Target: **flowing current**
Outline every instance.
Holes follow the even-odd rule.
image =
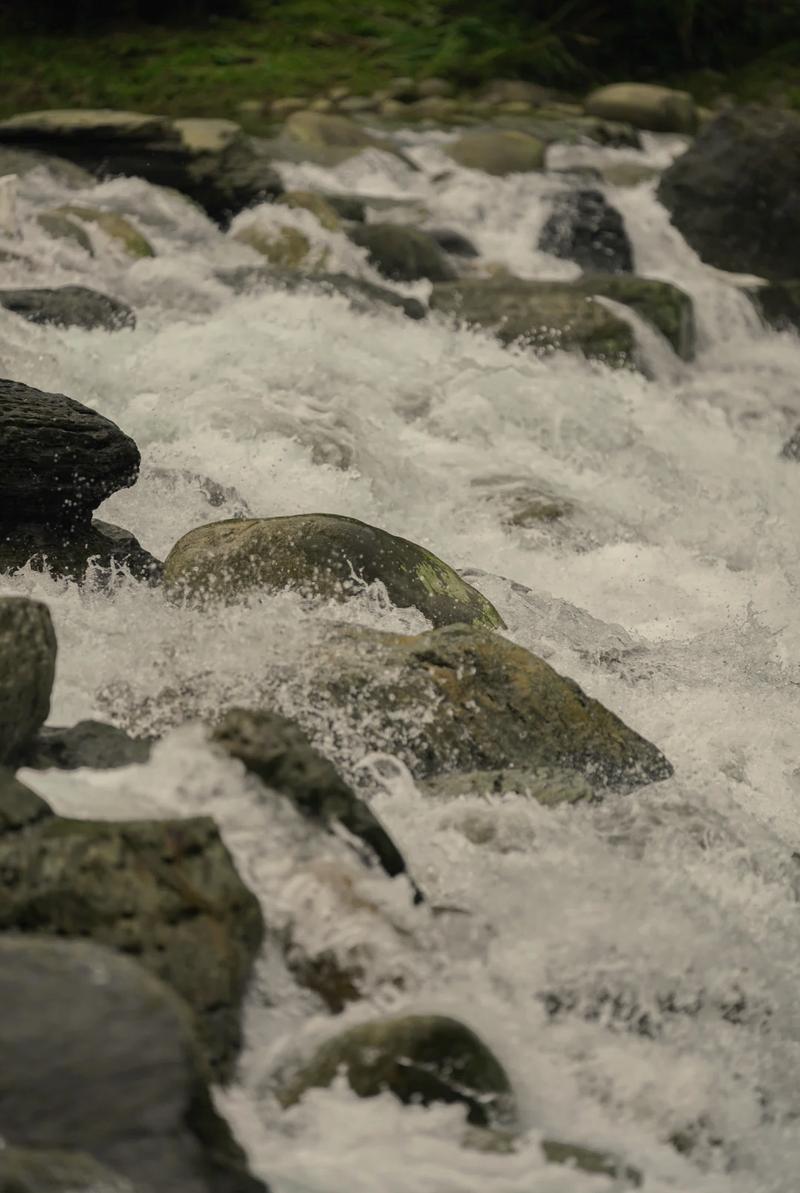
[[[687,366],[653,333],[639,327],[643,373],[618,371],[559,352],[543,359],[433,316],[417,324],[390,310],[354,311],[342,297],[262,289],[236,295],[216,274],[261,260],[179,196],[131,178],[106,182],[77,195],[40,171],[20,180],[16,230],[0,242],[29,260],[3,264],[4,285],[90,284],[136,306],[138,328],[111,334],[38,327],[0,310],[1,375],[76,398],[114,419],[141,446],[141,480],[105,503],[98,516],[128,528],[160,558],[191,527],[248,510],[266,516],[318,511],[352,515],[423,544],[465,573],[498,607],[514,640],[548,660],[662,749],[676,769],[672,780],[594,805],[548,808],[517,794],[430,801],[395,760],[360,757],[356,742],[335,759],[348,774],[372,770],[373,806],[399,844],[429,903],[413,907],[407,884],[364,869],[336,839],[310,836],[291,810],[262,804],[242,767],[211,752],[197,723],[167,729],[147,765],[109,772],[21,773],[61,814],[108,818],[212,814],[271,927],[289,926],[304,944],[362,958],[367,995],[333,1019],[312,994],[300,992],[268,946],[246,1002],[246,1044],[235,1085],[216,1094],[258,1172],[282,1193],[603,1193],[615,1181],[545,1164],[538,1141],[553,1138],[613,1152],[643,1172],[647,1193],[787,1193],[796,1189],[800,1142],[800,865],[800,566],[797,516],[800,466],[777,455],[800,414],[800,341],[761,329],[738,280],[704,267],[671,226],[649,183],[605,191],[624,216],[639,274],[674,281],[695,299],[699,356]],[[297,692],[309,654],[330,619],[418,633],[428,625],[417,611],[393,609],[376,587],[339,606],[312,609],[286,593],[249,607],[199,613],[174,608],[157,592],[124,581],[111,597],[26,572],[2,586],[47,601],[60,639],[52,724],[96,716],[141,731],[157,729],[165,691],[196,679],[201,715],[266,699],[303,719]],[[517,1094],[523,1133],[514,1155],[464,1149],[462,1109],[403,1107],[389,1095],[361,1102],[341,1082],[282,1112],[275,1098],[275,1074],[325,1036],[382,1012],[451,1013],[475,1028],[507,1068]],[[401,134],[418,171],[389,155],[370,151],[336,169],[283,165],[285,185],[394,198],[377,216],[461,230],[489,261],[523,277],[573,277],[578,269],[534,249],[555,195],[576,183],[561,170],[628,159],[663,167],[681,147],[675,140],[648,138],[644,151],[551,147],[547,173],[499,179],[454,167],[441,149],[447,133]],[[95,257],[41,232],[35,214],[68,201],[124,212],[153,243],[157,256],[134,263],[98,231]],[[380,280],[343,234],[323,232],[308,214],[262,206],[233,224],[295,222],[329,253],[326,267]],[[572,517],[530,529],[507,524],[515,499],[542,487],[575,503]],[[213,506],[203,477],[219,484]]]

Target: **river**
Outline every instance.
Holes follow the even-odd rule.
[[[336,758],[347,772],[373,768],[374,803],[430,902],[414,908],[406,884],[364,871],[337,840],[310,837],[291,809],[260,804],[242,768],[211,753],[197,724],[168,730],[147,765],[114,771],[21,773],[61,814],[118,817],[211,813],[271,924],[293,924],[303,941],[370,950],[370,992],[334,1022],[312,995],[300,993],[268,947],[247,1000],[245,1049],[236,1083],[216,1098],[275,1193],[600,1193],[614,1182],[545,1164],[537,1143],[544,1135],[618,1153],[646,1175],[646,1193],[791,1193],[800,1157],[800,937],[797,901],[800,876],[800,563],[797,518],[800,466],[777,456],[800,413],[800,341],[762,328],[736,280],[703,266],[670,224],[649,183],[606,192],[624,216],[640,274],[676,282],[695,299],[698,358],[687,366],[653,332],[641,338],[642,372],[615,370],[558,352],[544,359],[434,317],[415,323],[394,312],[354,312],[341,297],[271,291],[234,295],[215,271],[258,260],[182,199],[133,178],[107,181],[82,197],[41,172],[19,182],[20,237],[8,242],[35,263],[4,265],[5,285],[88,284],[133,303],[139,326],[112,334],[38,327],[0,310],[2,375],[78,399],[114,419],[141,446],[141,480],[104,503],[99,516],[128,528],[159,558],[191,527],[248,509],[266,516],[318,511],[352,515],[423,544],[462,571],[499,607],[512,638],[570,676],[666,753],[676,769],[671,780],[593,805],[547,808],[521,796],[470,796],[448,803],[427,800],[397,761],[360,757],[356,742]],[[378,588],[322,610],[284,593],[251,607],[194,613],[169,606],[159,591],[123,582],[112,597],[25,572],[1,585],[47,601],[60,646],[51,723],[96,716],[138,729],[159,728],[160,692],[204,673],[199,712],[271,698],[290,713],[305,659],[329,619],[413,632],[428,627],[419,612],[391,608]],[[388,1095],[361,1102],[343,1085],[313,1093],[291,1111],[278,1110],[272,1076],[291,1056],[337,1028],[389,1009],[453,1013],[478,1031],[506,1066],[518,1096],[523,1135],[513,1156],[462,1149],[458,1107],[403,1107]],[[625,159],[664,166],[682,146],[675,138],[646,137],[644,151],[553,147],[547,173],[494,178],[453,167],[441,150],[448,133],[413,130],[399,135],[419,170],[372,150],[332,171],[302,164],[281,167],[286,185],[378,195],[425,206],[431,226],[458,228],[492,261],[524,277],[573,277],[577,268],[535,251],[536,237],[557,192],[576,183],[558,170]],[[32,218],[38,209],[88,200],[133,216],[158,255],[132,263],[110,241],[92,258],[67,242],[48,240]],[[543,485],[575,503],[574,516],[529,530],[503,524],[503,507],[525,485]],[[344,235],[315,230],[329,264],[380,281]],[[230,489],[211,507],[193,473]],[[281,211],[308,231],[310,216]]]

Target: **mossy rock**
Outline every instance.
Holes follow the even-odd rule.
[[[426,279],[436,282],[444,282],[458,277],[456,271],[434,238],[427,233],[411,225],[382,222],[361,225],[351,230],[349,236],[353,243],[366,249],[369,262],[383,275],[392,280],[404,282]]]
[[[634,363],[636,344],[634,332],[626,322],[568,283],[554,282],[528,282],[510,278],[494,278],[489,280],[477,279],[435,285],[430,298],[430,308],[454,316],[465,324],[490,329],[503,344],[524,343],[541,352],[560,350],[581,352],[589,358],[598,359],[614,367],[629,366]]]
[[[290,269],[324,269],[328,256],[328,250],[324,248],[312,254],[312,245],[308,236],[299,228],[288,226],[267,229],[252,225],[234,232],[233,238],[257,251],[276,267]]]
[[[194,1012],[198,1035],[215,1074],[222,1080],[230,1077],[241,1039],[240,1005],[264,930],[258,902],[242,883],[212,819],[199,817],[182,820],[112,822],[68,819],[48,815],[32,806],[26,816],[27,823],[0,837],[0,870],[6,878],[0,889],[0,931],[90,939],[132,956],[184,998]],[[17,800],[11,813],[21,815]]]
[[[55,214],[69,218],[72,217],[85,223],[97,226],[104,234],[119,244],[126,254],[134,258],[148,258],[156,255],[149,242],[127,218],[117,213],[84,206],[66,205],[56,209]]]
[[[399,755],[416,778],[475,771],[513,770],[578,772],[597,790],[608,788],[626,790],[671,776],[672,768],[661,752],[568,678],[561,676],[544,661],[501,636],[480,628],[455,625],[414,636],[390,634],[359,627],[332,627],[309,660],[312,691],[309,713],[329,731],[347,725],[357,735],[361,752],[382,751]]]
[[[543,170],[545,159],[545,144],[536,137],[520,131],[495,129],[495,130],[468,132],[446,148],[446,152],[460,166],[497,176]]]
[[[54,211],[40,213],[37,217],[37,223],[46,234],[53,239],[69,240],[76,244],[92,257],[94,253],[91,239],[79,220],[70,218],[61,212]]]
[[[299,142],[314,147],[331,147],[347,149],[356,152],[376,144],[376,140],[369,132],[356,122],[340,115],[318,112],[306,109],[291,114],[287,119],[284,127],[286,135]]]
[[[299,209],[309,211],[326,230],[334,232],[341,230],[342,226],[341,219],[333,207],[323,196],[307,191],[289,191],[278,198],[277,203],[293,209]]]
[[[375,1021],[354,1027],[324,1044],[308,1064],[279,1091],[280,1102],[286,1107],[298,1102],[310,1088],[328,1088],[343,1068],[350,1087],[358,1097],[370,1098],[387,1090],[405,1104],[462,1103],[467,1109],[468,1122],[482,1126],[495,1122],[511,1121],[515,1116],[514,1099],[509,1080],[498,1060],[476,1034],[457,1020],[437,1015],[409,1015]]]
[[[617,83],[600,88],[586,97],[585,108],[587,114],[605,119],[626,122],[640,128],[659,132],[694,133],[697,127],[697,113],[693,99],[689,93],[651,84],[633,83]]]
[[[202,526],[190,531],[172,548],[165,565],[164,583],[169,593],[190,598],[235,601],[256,590],[279,591],[288,588],[302,590],[316,597],[343,599],[357,591],[363,583],[382,582],[392,602],[399,607],[416,607],[437,626],[460,622],[495,628],[503,625],[501,617],[487,599],[459,577],[452,568],[423,547],[353,518],[324,514],[307,514],[273,518],[229,520]]]
[[[693,358],[695,342],[694,317],[691,298],[671,283],[633,277],[591,274],[572,281],[529,281],[513,278],[471,280],[433,286],[430,307],[461,318],[466,323],[492,329],[503,344],[521,340],[543,350],[563,349],[581,351],[588,357],[601,359],[610,364],[631,364],[635,354],[635,336],[630,326],[593,299],[603,296],[630,307],[667,339],[677,354],[684,359]]]

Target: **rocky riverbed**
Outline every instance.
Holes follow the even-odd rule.
[[[612,1190],[790,1193],[797,1168],[798,795],[798,315],[793,174],[800,117],[745,109],[710,120],[683,93],[629,86],[603,89],[572,112],[504,94],[482,111],[457,112],[444,95],[387,96],[380,111],[333,102],[284,105],[271,137],[249,138],[233,123],[114,112],[27,113],[0,124],[0,936],[0,1187],[28,1192],[271,1193],[546,1193]]]

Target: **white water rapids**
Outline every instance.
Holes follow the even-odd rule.
[[[3,285],[89,284],[135,304],[139,327],[111,334],[34,326],[0,310],[0,374],[93,405],[136,439],[143,457],[141,480],[99,510],[161,557],[190,527],[249,509],[262,516],[318,511],[352,515],[419,542],[462,570],[499,606],[514,640],[546,658],[663,750],[676,769],[673,780],[591,806],[547,808],[514,794],[431,802],[396,765],[373,800],[430,902],[414,909],[405,883],[363,869],[337,841],[314,837],[290,810],[264,806],[241,766],[212,754],[198,725],[167,732],[148,765],[107,772],[20,774],[62,814],[112,817],[212,814],[271,925],[290,924],[309,948],[368,949],[368,995],[336,1019],[295,986],[267,949],[247,1001],[247,1042],[237,1083],[217,1100],[275,1193],[607,1193],[614,1180],[546,1165],[538,1145],[543,1136],[615,1152],[644,1173],[646,1193],[793,1193],[800,1159],[800,867],[800,569],[797,520],[800,466],[777,457],[800,412],[800,343],[794,335],[764,332],[732,280],[702,266],[669,223],[649,184],[606,192],[625,217],[640,274],[672,280],[695,297],[699,358],[686,366],[654,335],[642,342],[648,377],[559,354],[543,359],[433,317],[415,324],[396,312],[355,313],[341,297],[265,291],[236,297],[214,271],[260,260],[178,196],[127,178],[76,195],[39,171],[19,181],[16,233],[0,241],[35,264],[2,264]],[[341,607],[310,610],[286,594],[245,609],[190,614],[133,582],[107,597],[27,572],[2,585],[47,601],[58,631],[59,659],[51,723],[120,715],[119,686],[139,702],[202,671],[204,711],[255,700],[265,677],[295,674],[328,618],[420,631],[427,624],[417,612],[391,609],[372,591]],[[461,1147],[462,1109],[403,1107],[388,1095],[361,1102],[342,1083],[282,1112],[274,1099],[274,1071],[319,1038],[387,1010],[449,1012],[477,1030],[509,1070],[524,1132],[515,1155],[484,1154]],[[572,183],[556,172],[498,179],[455,168],[441,152],[442,133],[406,133],[419,173],[387,155],[367,153],[334,171],[295,165],[282,168],[287,184],[419,200],[430,227],[454,227],[472,238],[485,258],[526,277],[572,277],[578,270],[534,250],[553,195]],[[98,231],[94,259],[69,242],[46,239],[34,214],[59,203],[91,203],[128,214],[154,245],[158,256],[133,263]],[[530,531],[503,524],[503,501],[524,483],[544,485],[576,502],[574,518]],[[665,165],[679,145],[651,137],[645,151],[552,148],[550,167],[629,159]],[[335,267],[379,280],[343,235],[315,231]],[[237,490],[212,508],[191,473]],[[313,229],[310,215],[280,210],[280,219]],[[548,1016],[546,994],[560,994],[564,1010]],[[688,1155],[669,1142],[676,1134],[695,1140]],[[468,914],[432,915],[429,905],[456,906]],[[364,762],[354,753],[336,760],[348,770]],[[275,221],[277,208],[238,218]]]

